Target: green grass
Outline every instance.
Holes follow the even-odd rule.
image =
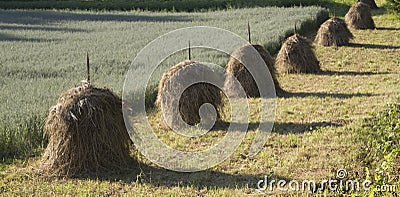
[[[362,134],[360,138],[368,138],[362,140],[370,142],[362,147],[365,157],[364,162],[368,169],[368,175],[370,179],[374,180],[374,184],[372,187],[373,192],[380,195],[388,195],[393,192],[381,192],[376,190],[376,186],[389,185],[393,185],[400,189],[400,179],[399,175],[400,165],[400,103],[388,104],[385,110],[377,113],[371,118],[365,121],[359,132]]]
[[[397,138],[398,124],[398,108],[386,103],[398,103],[400,76],[400,33],[400,22],[397,17],[379,9],[373,13],[378,30],[352,30],[355,36],[352,45],[338,48],[330,47],[316,47],[317,56],[325,73],[317,75],[305,74],[281,75],[278,79],[284,89],[292,93],[289,97],[276,99],[278,104],[274,129],[262,151],[254,159],[245,156],[247,150],[257,126],[252,126],[244,142],[232,156],[218,166],[202,172],[192,173],[176,173],[157,167],[134,150],[131,154],[140,161],[140,168],[130,172],[95,178],[67,179],[47,178],[34,173],[39,157],[16,161],[12,164],[0,164],[0,195],[19,195],[23,194],[52,195],[142,195],[169,196],[220,195],[225,196],[266,195],[255,190],[257,182],[266,175],[272,178],[290,180],[319,180],[334,178],[338,169],[343,168],[349,172],[349,178],[370,179],[376,184],[396,184],[398,174],[396,162],[397,146],[379,146]],[[197,19],[215,26],[226,28],[246,38],[246,29],[237,28],[237,24],[246,23],[248,17],[235,16],[235,10],[206,13],[151,14],[151,16],[187,16],[195,18],[193,22],[135,22],[141,29],[131,23],[122,21],[84,21],[70,19],[89,12],[67,12],[69,20],[49,20],[35,14],[34,24],[25,24],[19,14],[13,15],[20,23],[0,24],[4,26],[15,26],[19,28],[0,32],[15,40],[0,41],[1,47],[9,49],[0,57],[3,76],[0,80],[3,101],[8,100],[9,108],[3,106],[5,125],[19,125],[21,120],[33,114],[45,114],[61,93],[84,77],[85,52],[90,51],[95,72],[93,76],[96,84],[107,85],[120,94],[123,77],[130,61],[140,48],[159,34],[167,32],[172,28],[201,23]],[[203,148],[198,141],[182,138],[170,138],[175,135],[158,130],[160,135],[175,148]],[[267,36],[275,35],[264,30],[263,20],[253,26],[255,43],[268,44]],[[250,99],[252,125],[258,122],[260,99]],[[205,58],[223,65],[226,61],[222,55],[205,56],[199,51],[196,58]],[[203,142],[207,145],[219,138],[224,131],[217,131],[210,134]],[[252,9],[239,11],[255,20],[260,18]],[[286,193],[275,190],[266,194],[299,195],[306,195],[311,193]],[[167,61],[173,62],[185,58],[182,52]],[[148,116],[157,123],[159,114],[156,110]],[[351,190],[328,193],[332,195],[352,194]],[[233,24],[226,22],[227,16],[238,17]],[[339,1],[344,5],[352,5],[351,1]],[[113,13],[113,15],[127,15],[127,13]],[[292,25],[289,21],[287,27],[289,32]],[[20,95],[29,95],[29,99],[25,99]],[[364,192],[355,192],[361,196],[365,196]],[[384,1],[377,1],[378,5],[383,5]],[[0,21],[4,22],[4,17],[0,17]],[[14,109],[20,109],[17,114]],[[143,38],[137,39],[140,34]]]

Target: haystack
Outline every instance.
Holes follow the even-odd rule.
[[[201,118],[199,112],[201,106],[206,103],[213,105],[216,110],[217,115],[216,120],[220,120],[222,111],[223,101],[223,96],[219,88],[209,83],[202,82],[193,84],[188,87],[186,85],[188,81],[193,80],[203,79],[202,76],[208,79],[212,78],[222,82],[217,84],[222,86],[223,80],[218,76],[208,67],[202,64],[189,60],[181,62],[171,68],[164,73],[158,87],[158,91],[156,105],[161,110],[163,115],[164,125],[168,127],[165,123],[176,126],[177,128],[183,126],[179,123],[180,116],[185,123],[192,126],[201,123]],[[184,89],[183,93],[180,95],[179,91]]]
[[[356,29],[375,29],[375,24],[372,18],[371,12],[371,8],[366,4],[361,2],[359,2],[354,5],[353,5],[345,16],[345,20],[349,27]]]
[[[372,9],[378,9],[379,8],[374,0],[360,0],[358,1],[366,4]]]
[[[264,61],[268,68],[274,82],[276,92],[283,92],[276,77],[276,70],[274,66],[274,61],[269,52],[260,45],[253,44],[249,44],[239,48],[235,50],[226,66],[226,71],[236,78],[243,88],[246,93],[247,97],[259,97],[260,93],[257,85],[253,77],[246,67],[241,63],[242,59],[246,56],[251,55],[250,53],[253,51],[251,47],[254,47],[260,55]],[[233,83],[228,76],[225,82],[225,87],[229,87],[229,85]]]
[[[63,94],[58,100],[58,104],[51,109],[45,124],[45,130],[49,138],[49,143],[46,149],[41,162],[41,168],[44,174],[52,176],[73,177],[99,175],[122,169],[126,169],[132,160],[129,154],[129,147],[131,143],[128,133],[125,126],[122,111],[122,103],[120,98],[107,89],[96,88],[86,82],[83,85],[72,88]]]
[[[313,47],[311,43],[307,38],[303,37],[296,33],[292,36],[286,39],[281,48],[278,54],[276,59],[276,63],[277,69],[279,73],[317,73],[321,71],[319,64],[319,62],[316,57],[313,51]]]
[[[354,37],[353,35],[347,27],[345,21],[339,18],[335,17],[333,17],[322,24],[319,29],[317,35],[315,39],[316,44],[320,45],[321,46],[340,46],[348,44],[350,40]]]

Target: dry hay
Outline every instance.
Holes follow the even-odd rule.
[[[372,9],[378,9],[378,7],[375,1],[376,0],[360,0],[358,1],[366,4]]]
[[[131,142],[125,126],[122,111],[122,103],[120,98],[107,89],[96,88],[86,83],[81,86],[74,87],[63,94],[58,100],[58,104],[51,109],[45,124],[45,129],[46,133],[49,137],[49,143],[41,161],[40,168],[44,174],[50,176],[73,177],[99,175],[128,168],[132,161],[130,156],[129,149]]]
[[[303,37],[298,34],[294,34],[294,35],[286,39],[281,48],[277,56],[276,61],[276,66],[279,73],[316,73],[321,72],[320,65],[319,67],[319,62],[313,51],[313,47],[311,43],[307,38]]]
[[[253,51],[251,47],[254,47],[260,55],[264,61],[268,68],[274,82],[276,92],[283,92],[276,77],[276,70],[274,66],[274,61],[269,52],[260,45],[251,44],[253,45],[248,44],[239,48],[235,50],[226,66],[226,71],[232,75],[236,78],[243,88],[245,92],[247,97],[260,97],[260,93],[257,85],[253,77],[246,67],[241,63],[243,57],[248,56]],[[231,78],[227,76],[225,83],[225,87],[229,87],[233,82]]]
[[[347,27],[345,21],[339,18],[335,17],[333,17],[322,24],[319,29],[315,40],[316,43],[321,46],[340,46],[348,44],[350,40],[354,37],[353,35]]]
[[[216,110],[216,121],[221,121],[221,116],[223,104],[223,95],[218,87],[211,84],[202,82],[191,85],[184,90],[180,98],[175,98],[180,95],[176,91],[181,88],[185,88],[182,79],[175,76],[183,76],[184,79],[187,75],[200,76],[207,72],[208,77],[213,77],[218,78],[218,76],[211,76],[213,72],[211,69],[204,65],[190,60],[182,61],[164,73],[158,87],[158,91],[156,105],[162,112],[164,116],[162,116],[164,127],[170,128],[164,123],[168,123],[168,125],[181,126],[178,121],[180,116],[185,123],[192,126],[200,123],[201,120],[199,110],[202,105],[206,103],[212,104]],[[179,109],[175,108],[179,105]],[[179,101],[179,104],[175,103]]]
[[[348,12],[345,16],[345,20],[349,27],[356,29],[375,29],[375,24],[372,18],[371,12],[371,8],[366,4],[361,2],[358,2],[350,8]]]

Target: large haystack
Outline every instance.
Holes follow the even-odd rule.
[[[252,47],[254,47],[260,55],[264,61],[268,68],[274,82],[276,92],[280,93],[284,90],[282,90],[276,77],[276,70],[274,66],[274,61],[269,52],[260,45],[253,44],[249,44],[239,48],[235,50],[226,66],[226,71],[236,78],[243,88],[246,93],[247,97],[259,97],[260,93],[257,85],[253,77],[246,67],[241,63],[242,59],[246,56],[252,55],[253,50]],[[234,83],[230,77],[227,77],[225,84],[226,87],[233,83]]]
[[[126,169],[128,165],[132,165],[129,151],[129,147],[131,142],[125,126],[122,111],[122,103],[120,98],[107,89],[96,88],[86,83],[81,86],[73,88],[64,93],[58,100],[58,104],[51,109],[45,125],[45,130],[49,138],[49,142],[42,159],[40,167],[44,174],[51,176],[74,177],[100,175],[117,170]]]
[[[163,74],[159,84],[156,105],[161,110],[164,123],[168,125],[172,125],[176,128],[182,128],[180,117],[187,124],[192,126],[201,123],[201,118],[199,112],[201,106],[206,103],[213,105],[216,110],[217,115],[216,120],[220,120],[222,111],[223,101],[223,95],[218,87],[204,82],[196,83],[187,87],[185,86],[192,80],[196,81],[201,80],[210,81],[210,79],[217,79],[211,81],[224,81],[208,67],[195,61],[186,60],[174,66]],[[218,82],[221,87],[223,82]],[[206,119],[210,117],[202,117]],[[180,93],[183,89],[184,91]]]
[[[370,6],[371,9],[378,9],[379,8],[374,0],[360,0],[358,1],[366,4],[369,6]]]
[[[358,2],[350,8],[348,12],[345,16],[345,20],[349,27],[356,29],[375,29],[375,24],[372,18],[371,12],[371,8],[366,4],[361,2]]]
[[[276,59],[276,63],[277,69],[279,73],[317,73],[321,71],[318,60],[313,51],[313,47],[311,43],[307,38],[303,37],[298,34],[294,34],[294,35],[286,39],[282,46],[282,47],[278,54]]]
[[[347,27],[345,21],[339,18],[335,17],[333,17],[322,24],[319,29],[317,35],[315,39],[316,44],[320,45],[321,46],[340,46],[348,44],[350,40],[354,37],[353,35]]]

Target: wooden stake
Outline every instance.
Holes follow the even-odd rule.
[[[251,30],[249,20],[248,22],[248,40],[251,45]]]
[[[90,68],[89,59],[89,55],[87,51],[87,62],[86,60],[87,66],[87,81],[90,85]]]
[[[188,54],[188,59],[191,60],[191,48],[190,41],[189,39],[189,43]]]

